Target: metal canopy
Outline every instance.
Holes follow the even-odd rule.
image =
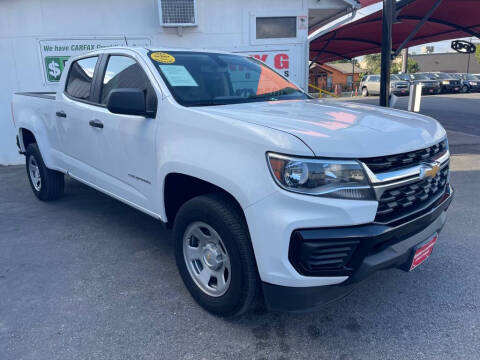
[[[394,54],[401,45],[408,47],[431,42],[471,36],[480,37],[480,0],[444,0],[440,2],[436,0],[401,0],[396,3],[396,7],[393,11],[392,40],[392,50]],[[310,60],[319,63],[343,59],[348,59],[367,54],[378,53],[382,52],[382,9],[367,16],[339,27],[317,38],[310,43]],[[369,5],[379,0],[360,0],[361,5]]]

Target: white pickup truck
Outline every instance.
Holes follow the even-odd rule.
[[[224,316],[239,315],[263,299],[269,309],[293,311],[314,309],[349,292],[355,284],[377,270],[389,268],[414,269],[429,256],[446,219],[446,211],[454,194],[449,182],[449,150],[445,131],[437,121],[422,115],[350,102],[316,100],[256,59],[222,52],[174,50],[119,47],[99,50],[70,60],[56,93],[18,93],[13,96],[12,111],[20,152],[26,156],[27,174],[34,194],[42,201],[56,200],[63,194],[65,174],[109,195],[173,227],[177,267],[187,288],[199,304],[212,313]]]

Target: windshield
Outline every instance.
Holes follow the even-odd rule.
[[[416,80],[431,80],[431,78],[424,74],[412,74],[413,78]]]
[[[398,77],[399,80],[408,81],[410,81],[410,76],[408,74],[402,73],[404,74],[399,74],[395,76]]]
[[[271,101],[291,99],[306,99],[310,97],[296,86],[256,59],[237,55],[199,52],[173,51],[169,52],[150,52],[149,56],[174,97],[183,106],[194,106],[220,105],[261,101]]]
[[[478,77],[472,74],[466,74],[466,79],[469,80],[478,80]]]
[[[436,78],[441,79],[450,79],[453,78],[449,75],[445,73],[435,73],[433,74]]]

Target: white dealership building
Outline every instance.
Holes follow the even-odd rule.
[[[4,165],[21,163],[24,159],[18,154],[15,142],[15,134],[10,105],[12,93],[20,91],[56,91],[56,86],[68,57],[101,47],[128,44],[155,48],[170,47],[205,49],[214,49],[245,53],[258,57],[302,87],[306,85],[308,66],[308,33],[330,21],[343,15],[359,4],[354,0],[130,0],[63,0],[2,0],[0,4],[0,67],[2,71],[2,80],[0,84],[0,164]]]

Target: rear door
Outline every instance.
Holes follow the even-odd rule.
[[[373,93],[378,94],[380,93],[380,76],[372,76],[371,79],[371,88]]]
[[[94,86],[94,82],[100,62],[100,56],[90,56],[75,61],[71,64],[67,78],[65,88],[60,99],[56,101],[55,110],[57,129],[60,138],[61,148],[65,169],[75,177],[80,178],[89,182],[94,182],[95,178],[99,146],[101,134],[97,129],[90,126],[89,122],[93,119],[98,108],[97,104],[93,100]]]
[[[156,180],[156,130],[159,125],[158,119],[134,115],[124,115],[111,113],[106,107],[109,95],[112,90],[126,88],[133,88],[142,90],[146,96],[147,110],[156,111],[159,95],[153,87],[152,82],[140,64],[141,59],[131,55],[113,53],[104,55],[99,78],[99,90],[98,99],[101,110],[96,114],[96,118],[102,125],[101,133],[99,165],[105,174],[103,187],[107,187],[112,192],[123,199],[147,210],[155,212],[153,199]]]

